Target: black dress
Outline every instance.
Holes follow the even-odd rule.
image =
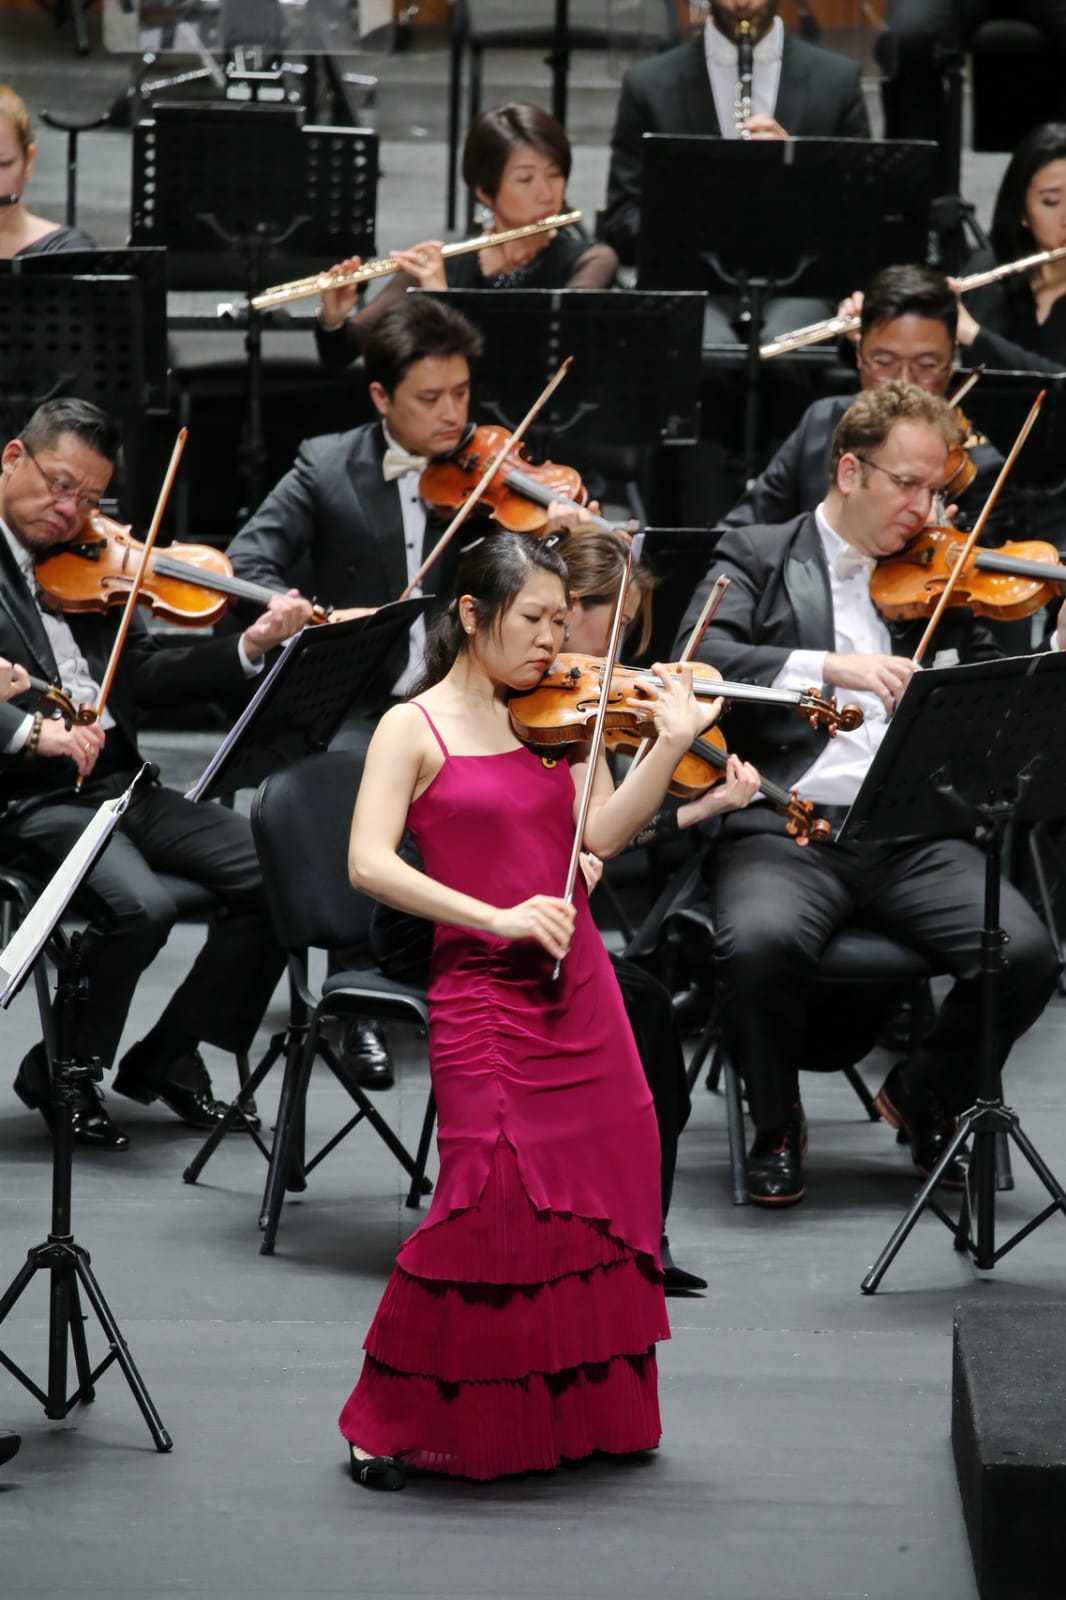
[[[82,230],[76,227],[61,226],[24,247],[16,253],[16,258],[80,250],[91,250],[97,248],[95,240]]]

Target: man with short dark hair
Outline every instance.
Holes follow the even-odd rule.
[[[198,1048],[202,1040],[232,1052],[247,1050],[285,962],[270,933],[256,855],[247,819],[221,807],[193,805],[157,782],[141,780],[121,824],[83,886],[91,920],[81,942],[87,992],[78,1005],[73,1054],[111,1066],[138,980],[166,941],[177,911],[158,874],[188,878],[209,887],[224,907],[190,973],[169,1000],[157,1024],[125,1055],[114,1080],[115,1091],[147,1104],[158,1098],[190,1126],[212,1128],[223,1115]],[[309,605],[296,594],[279,594],[241,636],[202,640],[183,648],[161,649],[138,613],[132,620],[106,708],[95,723],[69,726],[25,693],[0,706],[0,853],[46,875],[68,853],[100,803],[125,791],[143,762],[136,743],[138,708],[220,699],[242,704],[267,652],[307,621]],[[36,569],[51,553],[77,546],[109,486],[118,452],[118,427],[97,407],[75,399],[47,401],[0,454],[0,654],[66,689],[75,705],[99,705],[100,687],[120,620],[113,610],[75,615],[42,602]],[[129,1138],[112,1124],[95,1084],[80,1088],[73,1112],[74,1139],[97,1148],[123,1150]],[[51,1123],[49,1062],[40,1043],[23,1060],[14,1084],[19,1097]]]
[[[711,863],[716,988],[728,1041],[746,1084],[756,1135],[748,1159],[749,1194],[755,1203],[780,1207],[803,1199],[806,1130],[798,1083],[809,1033],[811,985],[826,945],[837,929],[856,922],[901,938],[957,979],[913,1056],[892,1068],[876,1100],[884,1120],[906,1131],[916,1171],[928,1175],[954,1130],[954,1116],[974,1102],[981,1008],[978,1003],[985,858],[967,838],[794,846],[777,811],[758,802],[724,819]],[[815,801],[816,813],[836,825],[852,803],[915,668],[911,658],[924,622],[886,625],[870,600],[869,575],[878,559],[900,550],[923,526],[956,431],[952,410],[941,397],[892,380],[855,399],[836,429],[828,491],[818,507],[782,525],[733,528],[725,534],[682,627],[684,638],[717,576],[732,580],[698,655],[732,679],[791,689],[822,683],[860,705],[866,719],[859,731],[833,739],[789,711],[735,705],[730,715],[730,742],[768,778]],[[1017,1037],[1038,1018],[1054,986],[1058,962],[1046,930],[1017,889],[1001,884],[1001,925],[1006,933],[1006,969],[1000,994],[1001,1064]],[[966,609],[949,608],[940,625],[936,644],[966,662],[999,655],[989,633]],[[943,1181],[960,1188],[966,1176],[956,1160]],[[1066,609],[1052,647],[1066,648]]]

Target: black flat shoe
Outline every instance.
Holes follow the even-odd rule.
[[[370,1489],[392,1491],[404,1489],[406,1482],[406,1469],[402,1461],[392,1456],[378,1456],[370,1458],[362,1458],[356,1455],[354,1447],[350,1445],[350,1470],[352,1480]]]
[[[372,1090],[384,1090],[394,1086],[393,1064],[384,1034],[380,1029],[364,1022],[355,1022],[346,1026],[339,1056],[339,1063],[343,1071],[351,1075],[360,1086]]]
[[[912,1162],[916,1172],[925,1179],[930,1175],[956,1131],[956,1121],[945,1109],[934,1094],[906,1089],[903,1080],[903,1063],[896,1063],[875,1098],[875,1106],[886,1123],[903,1133],[910,1145]],[[965,1189],[967,1178],[967,1162],[965,1152],[960,1150],[941,1174],[940,1183],[945,1188],[958,1191]]]
[[[142,1041],[131,1047],[120,1064],[113,1082],[114,1091],[147,1106],[159,1099],[184,1123],[197,1129],[210,1131],[222,1121],[227,1111],[226,1105],[215,1097],[206,1065],[198,1050],[166,1063],[154,1063]],[[254,1113],[248,1112],[247,1123],[258,1130],[261,1121]],[[235,1131],[246,1127],[246,1123],[238,1118],[231,1125]]]
[[[663,1286],[665,1295],[692,1293],[707,1289],[708,1285],[706,1280],[677,1266],[673,1259],[669,1239],[664,1235],[661,1242],[661,1260],[663,1271]]]
[[[94,1083],[82,1082],[78,1087],[76,1100],[71,1110],[71,1130],[73,1139],[84,1146],[101,1150],[116,1151],[129,1149],[130,1137],[111,1122],[101,1093]],[[54,1133],[54,1112],[52,1104],[50,1075],[43,1045],[38,1044],[23,1059],[13,1085],[16,1094],[26,1107],[40,1112],[50,1132]]]
[[[754,1204],[779,1207],[795,1204],[804,1198],[806,1191],[802,1162],[807,1150],[807,1125],[802,1106],[798,1104],[793,1108],[788,1122],[781,1127],[757,1132],[747,1159],[747,1175],[750,1200]]]

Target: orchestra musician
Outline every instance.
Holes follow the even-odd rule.
[[[533,689],[565,640],[568,572],[552,540],[500,532],[480,538],[461,558],[454,600],[429,631],[425,672],[410,701],[385,713],[371,743],[352,823],[349,868],[354,886],[436,924],[429,1000],[431,1069],[438,1113],[439,1177],[427,1219],[405,1242],[366,1341],[363,1372],[340,1417],[354,1480],[374,1489],[401,1489],[407,1465],[478,1479],[556,1466],[561,1459],[647,1450],[660,1439],[654,1344],[668,1334],[660,1268],[659,1150],[652,1103],[608,958],[579,881],[572,905],[563,899],[587,752],[545,761],[515,738],[506,704],[513,690]],[[622,849],[660,804],[676,761],[709,720],[684,677],[675,677],[654,698],[655,745],[615,791],[601,753],[582,843],[602,859]],[[397,854],[409,828],[426,862],[420,873]]]
[[[114,1090],[146,1104],[158,1099],[190,1126],[213,1128],[223,1115],[198,1046],[203,1041],[232,1052],[247,1050],[285,963],[272,938],[248,819],[223,807],[189,804],[177,792],[142,778],[119,829],[84,883],[90,918],[82,946],[88,992],[78,1007],[73,1054],[112,1065],[137,981],[168,938],[176,908],[155,874],[163,871],[204,884],[216,895],[226,913],[214,921],[200,954],[153,1028],[122,1057]],[[268,652],[306,622],[310,606],[295,593],[272,598],[268,609],[241,634],[162,650],[138,614],[133,617],[107,708],[98,720],[84,726],[36,708],[23,693],[0,709],[0,748],[4,752],[0,847],[5,859],[47,872],[68,853],[99,803],[126,790],[143,762],[136,743],[137,708],[221,699],[241,705]],[[61,682],[76,706],[99,703],[100,686],[119,624],[115,611],[66,615],[41,603],[34,567],[53,550],[75,543],[110,483],[119,447],[118,426],[97,407],[74,398],[44,402],[0,456],[0,651],[48,681]],[[99,1089],[90,1083],[78,1088],[72,1126],[76,1141],[109,1151],[127,1148],[130,1139],[111,1122]],[[25,1056],[14,1083],[24,1104],[51,1120],[49,1062],[40,1043]]]
[[[710,0],[710,14],[703,30],[686,43],[635,65],[624,76],[611,143],[604,235],[625,264],[635,263],[640,222],[642,140],[645,133],[786,139],[790,136],[868,138],[870,130],[857,64],[787,33],[777,13],[777,0]],[[743,21],[751,24],[755,35],[751,115],[737,126],[738,27]]]
[[[385,280],[379,292],[358,311],[355,285],[324,292],[315,328],[318,353],[325,366],[343,366],[355,358],[376,317],[397,303],[413,286],[429,290],[481,288],[607,289],[613,283],[618,260],[610,246],[592,241],[579,223],[476,252],[442,258],[440,240],[427,240],[391,254],[403,270]],[[565,129],[547,112],[533,103],[512,103],[486,110],[475,119],[466,138],[462,160],[462,177],[485,211],[484,231],[495,233],[522,227],[562,213],[566,208],[566,185],[571,171],[572,151]],[[344,271],[359,267],[361,258],[351,257],[331,270]]]
[[[924,265],[887,266],[871,280],[864,294],[856,293],[841,305],[839,314],[862,316],[855,356],[859,379],[863,391],[899,380],[917,385],[932,394],[944,395],[951,385],[955,366],[959,302],[942,273]],[[829,395],[810,404],[796,427],[735,506],[720,520],[722,528],[781,524],[815,508],[823,496],[828,481],[835,429],[854,398],[850,395]],[[1004,462],[1000,452],[981,435],[970,434],[966,440],[967,453],[975,472],[973,482],[959,493],[947,495],[969,527],[982,507]],[[1008,538],[1013,519],[1009,485],[989,518],[981,541],[992,546]]]
[[[23,99],[11,88],[0,83],[0,259],[71,250],[95,248],[95,241],[81,229],[57,224],[30,212],[25,205],[24,196],[33,172],[36,155],[31,118]]]
[[[953,1131],[955,1116],[974,1101],[980,1008],[977,996],[986,863],[968,838],[794,847],[776,813],[759,803],[724,818],[711,865],[710,900],[716,932],[715,974],[729,1043],[745,1080],[755,1131],[747,1166],[751,1200],[780,1207],[803,1199],[807,1129],[798,1085],[805,1038],[823,1023],[809,1011],[810,987],[824,946],[837,929],[855,922],[909,942],[956,981],[915,1053],[892,1068],[876,1100],[884,1119],[907,1134],[915,1170],[927,1175]],[[885,625],[870,600],[869,575],[878,558],[900,549],[924,524],[955,436],[954,414],[943,399],[919,387],[893,381],[859,395],[837,425],[827,494],[819,506],[782,525],[737,527],[722,536],[711,572],[693,599],[687,624],[696,613],[713,578],[725,573],[732,582],[698,653],[729,677],[780,686],[824,684],[857,702],[866,714],[862,729],[832,740],[784,713],[732,709],[729,734],[765,776],[814,799],[818,814],[839,822],[854,797],[915,667],[910,658],[923,624]],[[1055,985],[1057,959],[1046,930],[1020,893],[1003,882],[1001,925],[1007,933],[1000,1059],[1040,1014]],[[964,663],[998,655],[990,633],[964,608],[951,608],[940,623],[936,649],[955,650]],[[959,1162],[946,1171],[945,1182],[959,1188],[965,1177]],[[1053,649],[1066,647],[1066,619],[1061,611]]]
[[[958,336],[965,364],[1039,372],[1066,372],[1066,260],[1041,264],[1030,273],[1016,273],[960,296]],[[1066,122],[1035,126],[1018,144],[1002,178],[994,206],[991,233],[995,262],[976,257],[966,270],[979,271],[990,265],[1019,261],[1038,252],[1066,247]]]

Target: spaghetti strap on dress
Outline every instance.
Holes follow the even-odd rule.
[[[654,1345],[669,1335],[658,1252],[661,1229],[658,1139],[653,1107],[613,971],[578,881],[575,935],[557,981],[552,958],[532,940],[508,941],[475,930],[436,925],[429,994],[431,1072],[438,1113],[439,1176],[425,1221],[406,1239],[367,1337],[363,1372],[339,1419],[343,1436],[373,1454],[403,1454],[411,1465],[478,1479],[548,1467],[595,1451],[632,1452],[656,1445],[660,1432]],[[452,756],[425,708],[416,701],[443,752],[444,765],[409,810],[408,821],[430,877],[497,906],[515,905],[536,894],[561,895],[572,845],[574,788],[568,764],[543,761],[526,747],[488,756]]]

